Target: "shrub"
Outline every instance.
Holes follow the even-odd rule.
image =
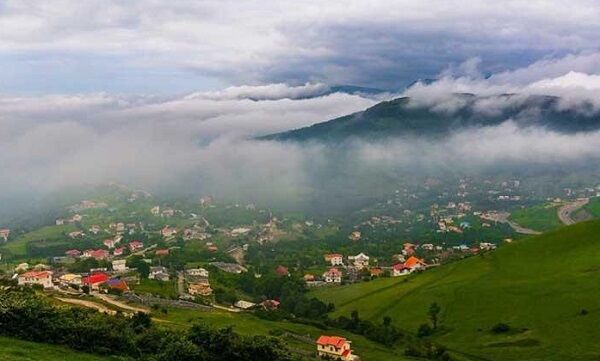
[[[511,328],[508,324],[504,323],[498,323],[491,328],[491,331],[496,334],[499,334],[509,332]]]

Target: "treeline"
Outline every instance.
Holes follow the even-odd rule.
[[[123,316],[111,316],[91,310],[76,308],[60,308],[52,306],[47,300],[37,295],[31,290],[12,289],[0,292],[0,335],[38,342],[63,345],[85,352],[103,355],[117,355],[136,360],[153,361],[296,361],[301,359],[292,355],[278,340],[261,336],[248,337],[239,335],[230,328],[215,329],[199,324],[185,330],[175,330],[156,327],[148,314],[139,313],[130,318]]]

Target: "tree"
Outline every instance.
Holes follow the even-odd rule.
[[[438,320],[439,314],[441,311],[441,307],[435,302],[430,305],[430,307],[428,313],[429,317],[431,321],[433,330],[436,330],[438,325]]]
[[[385,316],[383,320],[383,324],[386,328],[390,326],[391,325],[391,321],[392,321],[391,317],[387,316]]]

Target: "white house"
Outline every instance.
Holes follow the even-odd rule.
[[[197,277],[207,278],[209,277],[209,273],[206,269],[202,268],[198,268],[194,269],[188,269],[185,271],[187,275]]]
[[[112,267],[113,271],[118,272],[123,272],[128,270],[129,269],[126,264],[126,260],[124,259],[120,260],[113,260],[112,263]]]
[[[358,255],[348,257],[349,261],[352,261],[355,267],[359,269],[365,268],[369,266],[369,257],[363,253],[359,253]]]
[[[326,254],[324,257],[325,261],[329,263],[333,266],[339,266],[343,265],[343,256],[340,254],[335,253],[333,254]]]
[[[44,271],[38,272],[34,271],[30,271],[25,273],[18,276],[18,285],[40,285],[46,288],[53,288],[52,277],[52,271]]]
[[[341,283],[342,279],[342,272],[336,268],[332,268],[323,274],[323,278],[326,283]]]
[[[158,267],[152,267],[150,268],[150,272],[148,278],[163,281],[167,281],[169,280],[169,276],[168,271],[165,267],[161,266],[156,266]]]

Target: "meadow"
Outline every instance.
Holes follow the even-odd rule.
[[[556,206],[552,206],[545,204],[519,209],[511,213],[510,219],[523,227],[543,232],[556,229],[562,226],[563,224],[558,217],[557,213],[558,209]]]
[[[347,315],[356,310],[362,318],[379,322],[386,316],[391,317],[394,324],[405,329],[416,331],[419,326],[428,321],[427,310],[434,301],[441,306],[440,327],[432,339],[467,357],[484,360],[596,360],[600,354],[600,330],[597,326],[600,321],[600,246],[600,221],[591,221],[564,228],[539,236],[524,239],[505,245],[495,252],[469,258],[404,278],[390,278],[341,287],[334,291],[330,289],[317,289],[311,293],[326,302],[332,302],[337,306],[334,315]],[[505,333],[491,333],[492,326],[502,322],[510,326],[510,331]]]

